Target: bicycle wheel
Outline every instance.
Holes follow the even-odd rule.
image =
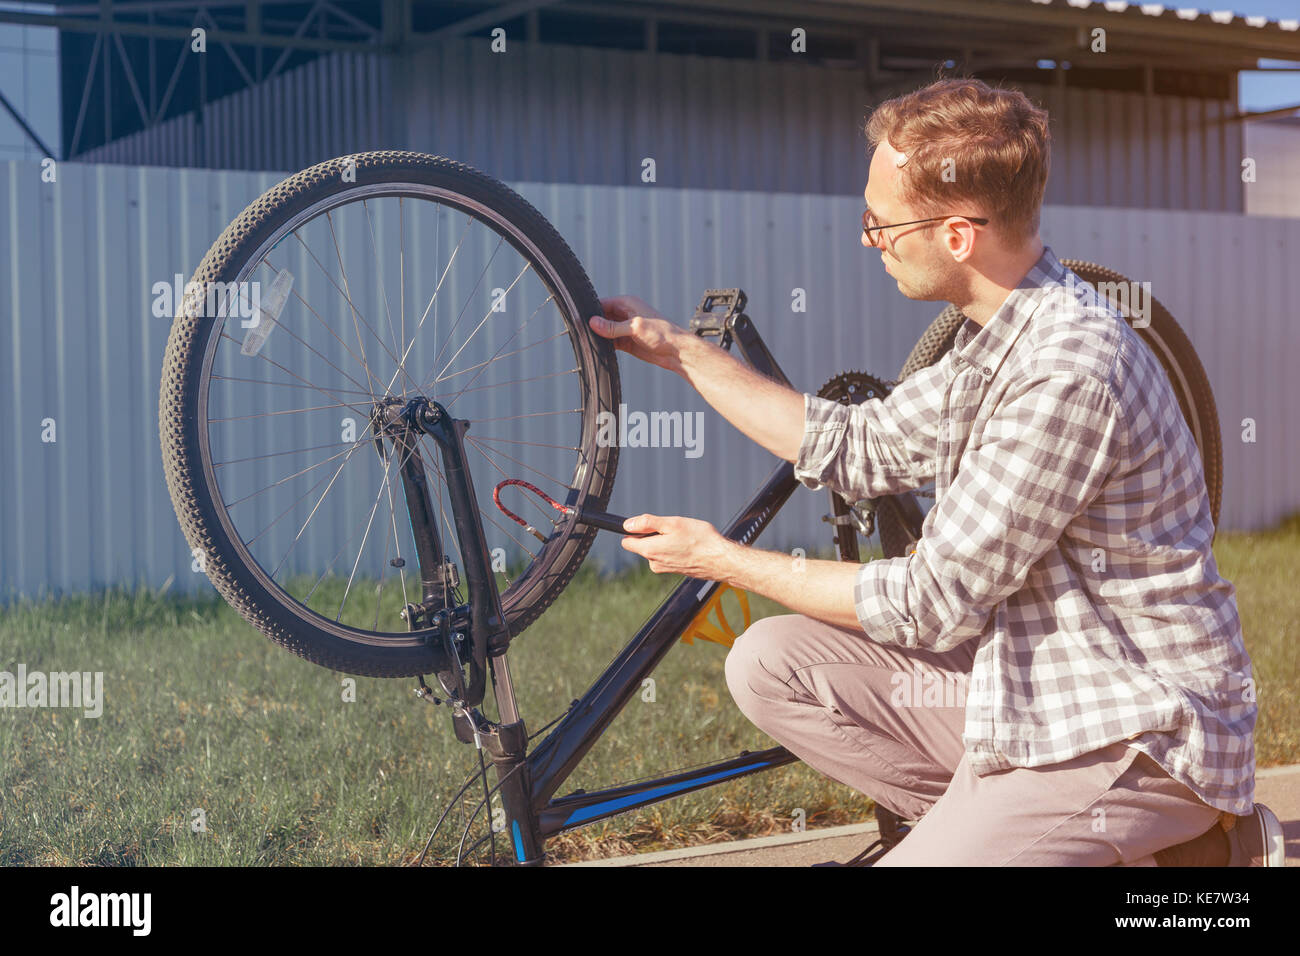
[[[572,579],[597,531],[544,508],[529,494],[511,506],[548,533],[539,544],[493,508],[490,489],[504,477],[524,477],[566,505],[604,510],[613,487],[618,449],[596,439],[601,412],[614,415],[621,396],[615,351],[585,321],[601,309],[590,281],[569,247],[537,210],[507,186],[464,164],[420,153],[383,151],[336,158],[302,171],[268,190],[227,227],[198,266],[172,327],[165,354],[159,410],[163,466],[176,514],[193,551],[224,600],[274,642],[317,664],[354,674],[395,677],[430,673],[435,661],[427,632],[407,629],[401,614],[410,601],[406,562],[416,551],[398,473],[405,461],[384,443],[381,408],[420,397],[439,402],[456,418],[472,422],[464,442],[510,632],[515,636],[538,617]],[[436,445],[427,435],[400,452],[419,456],[428,476],[428,496],[452,565],[462,566]],[[446,605],[459,600],[453,569],[443,567]]]
[[[1139,338],[1152,350],[1167,374],[1182,411],[1201,453],[1213,521],[1217,530],[1222,490],[1222,445],[1216,405],[1205,371],[1189,340],[1165,307],[1152,297],[1150,304],[1150,324],[1135,328]],[[899,507],[880,510],[879,525],[883,551],[887,557],[901,556],[909,552],[919,538],[923,515],[913,493],[893,497]],[[934,320],[913,348],[900,373],[900,381],[920,369],[934,364],[953,347],[957,333],[966,318],[956,307],[949,305]],[[1100,282],[1130,282],[1126,277],[1110,269],[1083,260],[1061,259],[1062,264],[1094,287]],[[1111,302],[1127,318],[1131,319],[1122,302]]]

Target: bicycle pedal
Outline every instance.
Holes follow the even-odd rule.
[[[689,330],[700,336],[722,336],[724,348],[729,345],[731,331],[736,318],[742,314],[748,298],[740,288],[732,289],[712,289],[706,290],[689,324]],[[717,311],[718,305],[723,307],[721,311]]]

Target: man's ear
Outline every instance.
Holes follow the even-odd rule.
[[[946,237],[946,244],[955,262],[962,263],[966,262],[973,253],[974,241],[966,242],[960,230],[948,230]]]

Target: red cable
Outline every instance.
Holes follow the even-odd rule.
[[[508,509],[501,503],[499,495],[502,488],[511,485],[517,485],[531,491],[541,498],[563,515],[568,515],[573,513],[571,509],[561,504],[532,484],[524,480],[511,478],[502,481],[493,488],[493,499],[498,509],[543,542],[547,540],[539,531],[518,515]]]

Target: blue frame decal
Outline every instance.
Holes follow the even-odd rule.
[[[521,833],[517,820],[512,821],[512,834],[515,850],[517,862],[521,863],[525,862],[523,854]]]
[[[650,802],[659,797],[669,795],[691,787],[709,783],[768,765],[770,760],[734,768],[709,775],[662,786],[637,793],[576,809],[565,819],[564,825],[581,822],[609,811],[615,811],[628,807]]]

